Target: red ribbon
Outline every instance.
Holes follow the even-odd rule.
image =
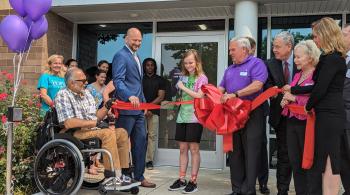
[[[209,85],[202,86],[201,90],[206,94],[207,98],[195,99],[194,101],[195,113],[200,123],[211,131],[215,131],[219,135],[223,135],[223,146],[224,152],[233,151],[233,133],[244,127],[249,118],[249,113],[258,107],[271,97],[276,96],[277,94],[282,92],[282,90],[274,87],[270,88],[261,94],[252,101],[244,100],[237,98],[232,98],[222,105],[220,99],[222,95],[221,91],[214,86],[209,84]],[[314,149],[314,134],[315,114],[306,114],[303,106],[291,105],[287,105],[288,109],[292,112],[298,114],[307,115],[307,122],[305,134],[304,148],[302,166],[305,169],[310,169],[313,163]]]
[[[223,148],[224,152],[233,151],[233,145],[232,134],[245,126],[246,122],[248,121],[250,112],[254,110],[271,97],[276,96],[277,94],[282,92],[282,90],[274,87],[270,88],[262,93],[252,101],[246,100],[242,100],[238,98],[231,98],[223,104],[220,101],[222,94],[218,88],[210,84],[201,86],[202,93],[206,94],[206,98],[197,98],[192,101],[170,102],[165,105],[173,105],[190,104],[194,103],[195,114],[201,124],[205,127],[219,135],[223,135]],[[298,114],[307,115],[307,123],[306,127],[303,157],[302,168],[307,169],[311,168],[313,163],[314,149],[314,133],[315,115],[313,111],[309,114],[305,113],[303,106],[291,105],[287,105],[288,109],[292,112]],[[129,102],[116,101],[112,107],[115,111],[119,109],[128,110],[143,110],[160,109],[162,106],[149,103],[140,103],[140,106],[136,108]]]
[[[291,105],[286,105],[290,112],[291,112],[302,115],[307,115],[307,120],[305,132],[303,157],[302,162],[302,168],[305,169],[309,169],[311,168],[313,164],[314,154],[315,132],[315,119],[316,119],[314,110],[308,113],[305,112],[305,110],[303,106]]]
[[[161,109],[161,106],[161,105],[154,104],[150,103],[140,103],[140,106],[136,107],[135,107],[129,102],[125,102],[117,100],[118,101],[113,102],[112,108],[114,109],[127,110],[150,110]],[[170,102],[167,103],[163,105],[162,106],[174,105],[189,104],[193,104],[193,100],[188,100],[188,101]]]
[[[251,109],[251,105],[250,101],[244,100],[237,98],[232,98],[227,101],[223,105],[220,101],[222,94],[220,90],[214,86],[210,84],[201,86],[202,93],[206,94],[207,98],[195,99],[194,102],[195,114],[200,123],[205,127],[219,135],[223,135],[223,144],[224,152],[227,152],[233,149],[232,133],[244,127],[245,124],[249,117],[248,117]]]

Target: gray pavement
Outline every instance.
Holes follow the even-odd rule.
[[[229,169],[222,170],[200,169],[198,177],[198,191],[193,194],[208,195],[223,195],[231,193],[231,189]],[[168,187],[178,178],[178,167],[163,167],[157,167],[153,170],[146,170],[145,177],[151,181],[156,183],[157,185],[156,189],[144,188],[140,187],[140,195],[177,195],[182,194],[181,191],[173,192],[168,191]],[[271,191],[271,195],[275,195],[277,194],[275,185],[276,183],[275,171],[270,169],[270,176],[268,186]],[[96,191],[86,190],[80,190],[78,194],[81,195],[96,195],[100,194]],[[295,195],[293,183],[291,185],[290,195]],[[107,193],[117,195],[126,194],[128,193],[114,192],[112,193]],[[191,175],[190,174],[189,170],[187,175]],[[257,187],[258,190],[258,184]]]
[[[225,168],[224,170],[200,169],[198,177],[198,191],[193,194],[201,195],[225,195],[231,193],[231,189],[229,169]],[[169,167],[164,166],[160,167],[155,167],[154,170],[145,170],[145,177],[151,181],[157,184],[157,187],[153,189],[149,188],[144,188],[140,187],[139,195],[178,195],[182,194],[181,191],[173,192],[168,191],[168,187],[178,178],[178,167]],[[270,195],[277,195],[276,182],[276,173],[274,169],[270,169],[269,177],[268,186],[271,191]],[[78,195],[99,195],[98,190],[83,190],[83,189],[79,191]],[[292,180],[290,187],[289,195],[295,195],[294,185]],[[129,194],[131,193],[113,192],[109,192],[108,195],[118,195]],[[257,194],[259,195],[258,188],[257,184]],[[342,189],[339,195],[344,191]],[[37,193],[36,195],[41,195],[41,193]],[[191,175],[190,174],[189,170],[187,175]]]

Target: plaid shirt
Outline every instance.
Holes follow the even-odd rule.
[[[55,101],[55,107],[57,112],[59,123],[63,122],[71,118],[75,118],[87,120],[97,120],[96,113],[96,107],[94,98],[90,93],[88,90],[85,90],[83,95],[82,96],[74,92],[67,88],[64,88],[59,91],[56,96]]]

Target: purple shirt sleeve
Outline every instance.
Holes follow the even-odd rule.
[[[203,85],[208,84],[208,79],[203,73],[202,76],[201,74],[196,82],[194,89],[197,93],[198,91],[201,87]]]
[[[224,75],[221,81],[219,86],[225,89],[226,89],[226,84],[225,79],[226,81],[226,75],[228,68],[227,68],[224,73]]]
[[[251,75],[252,81],[259,81],[263,83],[265,83],[267,79],[268,75],[267,71],[266,66],[263,62],[262,60],[258,59],[254,65],[251,70]]]

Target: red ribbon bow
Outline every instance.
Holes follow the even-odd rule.
[[[223,135],[223,146],[224,152],[233,151],[233,133],[244,127],[249,118],[249,113],[259,106],[268,99],[282,92],[282,90],[277,88],[270,88],[261,94],[252,101],[244,100],[237,98],[232,98],[223,104],[219,101],[222,95],[221,90],[210,84],[201,87],[202,92],[206,94],[207,98],[195,99],[194,102],[195,113],[200,123],[205,127],[219,135]],[[315,114],[305,113],[304,107],[295,105],[287,105],[288,109],[293,113],[307,115],[307,122],[305,134],[304,149],[303,155],[302,168],[306,169],[310,169],[313,163],[314,151],[314,134]]]
[[[222,94],[220,90],[214,86],[210,84],[201,86],[202,93],[206,94],[206,98],[196,99],[194,101],[195,114],[200,123],[207,128],[213,131],[216,131],[216,134],[223,135],[224,143],[224,151],[227,152],[233,149],[232,140],[232,133],[244,127],[249,117],[249,114],[251,109],[251,105],[250,101],[244,100],[237,98],[232,98],[228,100],[222,104],[220,101]]]

